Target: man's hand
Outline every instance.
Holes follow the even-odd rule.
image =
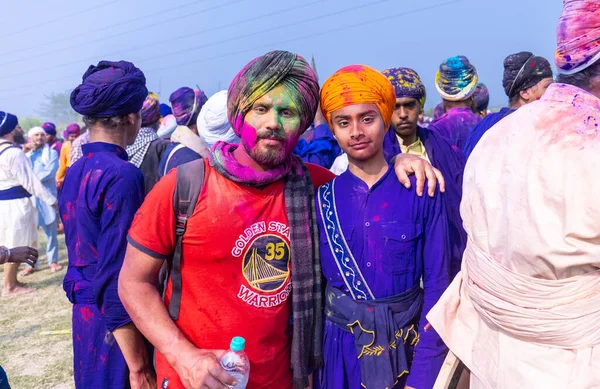
[[[33,149],[33,145],[29,143],[27,143],[22,146],[22,150],[25,154],[26,153],[32,150]]]
[[[52,207],[58,215],[59,211],[58,202],[55,202],[52,206]]]
[[[237,384],[236,380],[220,366],[218,359],[226,350],[203,350],[195,349],[191,353],[180,355],[179,360],[175,367],[181,381],[186,389],[228,389],[230,384],[233,386]]]
[[[129,377],[130,381],[131,389],[156,389],[157,386],[156,381],[156,377],[154,371],[149,368],[139,372],[130,372]]]
[[[440,171],[432,167],[430,163],[423,159],[414,155],[413,155],[403,153],[396,156],[395,163],[395,171],[399,180],[406,188],[410,188],[411,185],[408,176],[414,174],[417,180],[417,185],[416,192],[418,196],[422,196],[426,178],[428,181],[428,193],[431,198],[434,195],[437,183],[439,180],[440,192],[445,192],[445,181]]]
[[[10,257],[8,258],[8,262],[17,263],[24,263],[33,267],[37,261],[38,257],[38,250],[34,248],[30,247],[18,247],[16,248],[10,249]]]

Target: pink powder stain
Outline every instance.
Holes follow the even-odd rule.
[[[241,128],[239,132],[240,134],[240,138],[251,150],[255,147],[257,143],[256,136],[257,138],[257,130],[250,124],[244,121]]]
[[[375,222],[379,222],[380,221],[380,217],[377,215],[376,216],[375,215],[373,219]]]
[[[107,361],[107,356],[102,354],[99,356],[101,363],[105,364]]]
[[[107,204],[107,208],[108,210],[112,210],[113,208],[111,204]]]
[[[87,158],[88,159],[90,159],[91,158],[93,154],[92,153],[88,153]]]
[[[79,341],[81,341],[81,338],[79,334],[77,334],[76,340]]]
[[[89,308],[85,307],[81,308],[80,307],[80,311],[81,315],[85,322],[89,322],[90,319],[93,318],[93,314]]]
[[[390,204],[386,202],[382,204],[381,208],[384,209],[388,207],[389,205]]]

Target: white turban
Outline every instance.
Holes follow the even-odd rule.
[[[157,131],[157,133],[158,137],[163,138],[170,138],[171,134],[174,132],[177,127],[177,122],[175,116],[171,114],[170,114],[166,116],[165,116],[162,121],[160,126]]]
[[[30,137],[37,134],[41,133],[45,135],[46,133],[44,129],[41,127],[37,126],[32,128],[28,131],[27,136]]]
[[[227,89],[213,94],[203,106],[197,119],[197,127],[199,135],[203,142],[210,148],[219,141],[223,141],[232,144],[238,144],[240,140],[231,127],[228,120],[227,109]]]

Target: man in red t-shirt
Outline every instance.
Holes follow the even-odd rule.
[[[225,388],[235,382],[218,364],[218,358],[234,336],[244,336],[251,367],[248,389],[270,388],[287,389],[308,387],[310,374],[321,360],[322,297],[320,293],[320,274],[313,193],[313,189],[333,178],[330,172],[315,165],[303,165],[292,153],[299,137],[310,124],[317,108],[319,88],[316,76],[303,58],[289,52],[275,51],[253,60],[234,79],[228,91],[228,114],[231,125],[241,140],[240,146],[221,143],[216,144],[209,160],[204,161],[205,172],[203,186],[193,213],[189,219],[182,243],[180,311],[177,320],[173,321],[167,311],[172,296],[173,284],[169,279],[163,303],[155,287],[158,274],[164,260],[172,255],[176,242],[173,196],[178,172],[173,170],[155,186],[136,215],[129,233],[129,248],[120,276],[119,295],[130,315],[140,330],[156,348],[157,381],[160,388]],[[406,172],[417,172],[430,178],[429,193],[435,186],[434,170],[417,158],[408,155],[396,164],[400,180],[407,183]],[[422,177],[418,192],[422,192]]]

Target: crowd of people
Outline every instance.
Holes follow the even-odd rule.
[[[526,50],[506,56],[502,84],[509,104],[496,113],[488,112],[489,93],[468,57],[456,55],[441,62],[434,81],[442,102],[431,121],[424,116],[427,93],[419,73],[400,66],[380,71],[366,65],[343,66],[321,85],[305,58],[287,51],[272,51],[250,61],[235,77],[228,88],[208,98],[202,90],[183,87],[170,94],[168,105],[147,89],[144,73],[129,61],[102,61],[85,72],[69,101],[84,123],[66,125],[62,143],[52,122],[29,130],[26,137],[15,115],[0,111],[0,263],[4,264],[3,296],[17,296],[35,291],[18,280],[18,264],[25,263],[21,278],[36,271],[38,228],[46,235],[49,271],[59,272],[57,234],[63,230],[69,258],[63,286],[72,307],[73,365],[76,388],[228,388],[237,384],[218,362],[232,336],[244,336],[251,367],[248,388],[397,389],[465,388],[480,389],[548,388],[592,389],[600,386],[600,374],[593,367],[599,360],[600,333],[594,325],[600,302],[600,208],[594,194],[600,192],[596,176],[600,166],[600,0],[566,0],[557,30],[556,79],[549,61]]]

